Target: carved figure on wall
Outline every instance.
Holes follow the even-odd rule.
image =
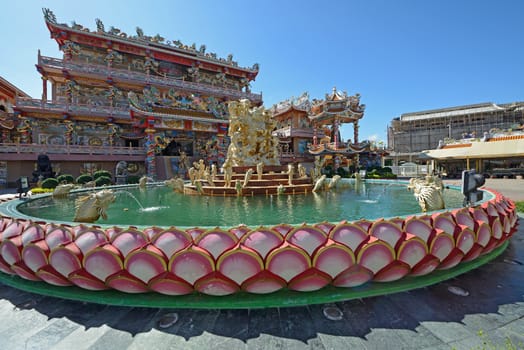
[[[306,168],[300,163],[299,162],[297,169],[298,167],[298,177],[302,179],[302,178],[306,178],[307,176],[306,172]]]

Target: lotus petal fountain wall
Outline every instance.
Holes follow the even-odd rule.
[[[506,242],[516,230],[518,218],[514,202],[494,192],[494,198],[475,208],[464,208],[424,215],[386,220],[331,223],[327,222],[295,226],[284,224],[268,227],[254,227],[240,226],[206,229],[199,228],[151,227],[140,229],[129,227],[72,226],[18,219],[14,217],[2,217],[0,221],[0,271],[27,280],[59,286],[74,286],[93,291],[112,289],[127,293],[156,292],[167,296],[196,295],[223,296],[243,292],[255,294],[268,294],[284,289],[302,292],[316,291],[329,285],[342,288],[352,288],[371,282],[392,282],[408,276],[421,276],[430,274],[437,270],[451,269],[461,263],[471,261],[489,253]]]

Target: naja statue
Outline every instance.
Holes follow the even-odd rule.
[[[116,197],[112,190],[106,189],[83,196],[77,199],[75,203],[76,209],[74,221],[77,222],[93,222],[99,219],[100,215],[104,219],[107,219],[107,215],[106,211],[109,205],[115,201]]]
[[[431,175],[427,175],[426,177],[416,178],[411,178],[407,187],[409,190],[413,190],[414,195],[418,202],[423,212],[438,210],[446,208],[443,197],[443,189],[444,187],[441,179],[437,176]]]

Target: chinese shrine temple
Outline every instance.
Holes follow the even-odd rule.
[[[169,41],[158,35],[146,36],[140,28],[136,28],[136,35],[127,34],[112,26],[108,28],[97,18],[95,31],[74,23],[70,25],[59,23],[51,10],[44,9],[45,23],[63,54],[62,58],[45,57],[39,52],[36,67],[42,78],[42,99],[34,99],[19,93],[13,105],[13,113],[2,117],[16,125],[11,130],[1,123],[1,142],[5,152],[2,161],[17,160],[9,176],[12,180],[22,174],[30,173],[39,153],[47,154],[56,167],[60,167],[61,172],[74,174],[95,169],[113,170],[118,161],[127,161],[131,173],[146,174],[152,177],[167,178],[177,174],[180,154],[189,160],[202,158],[209,162],[221,162],[228,145],[223,136],[227,134],[228,118],[227,101],[247,99],[255,106],[262,105],[262,95],[250,92],[250,84],[258,74],[258,64],[246,68],[238,65],[231,54],[226,58],[220,58],[214,53],[207,51],[206,46],[186,45],[177,40]]]

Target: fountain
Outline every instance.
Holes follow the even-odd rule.
[[[463,208],[461,192],[452,189],[443,191],[447,209],[436,210],[425,202],[427,212],[421,212],[406,182],[338,179],[330,181],[318,173],[314,180],[306,176],[303,167],[282,168],[272,155],[273,144],[265,129],[255,137],[245,127],[240,116],[248,114],[257,118],[264,115],[263,109],[250,110],[245,103],[232,104],[231,145],[222,175],[197,163],[193,166],[191,183],[181,186],[180,181],[164,183],[146,183],[146,187],[115,186],[104,196],[107,207],[94,212],[107,217],[92,224],[73,222],[67,209],[88,190],[72,191],[66,199],[55,199],[50,195],[36,196],[28,200],[13,200],[0,205],[0,280],[17,288],[65,298],[111,304],[160,307],[211,308],[254,308],[274,306],[292,306],[330,302],[390,293],[431,285],[478,267],[502,253],[516,230],[518,218],[514,203],[496,192],[484,190],[483,201]],[[117,191],[131,191],[144,208],[139,212],[118,201]],[[406,210],[403,212],[379,212],[389,208]],[[148,222],[134,221],[142,218],[153,218]]]

